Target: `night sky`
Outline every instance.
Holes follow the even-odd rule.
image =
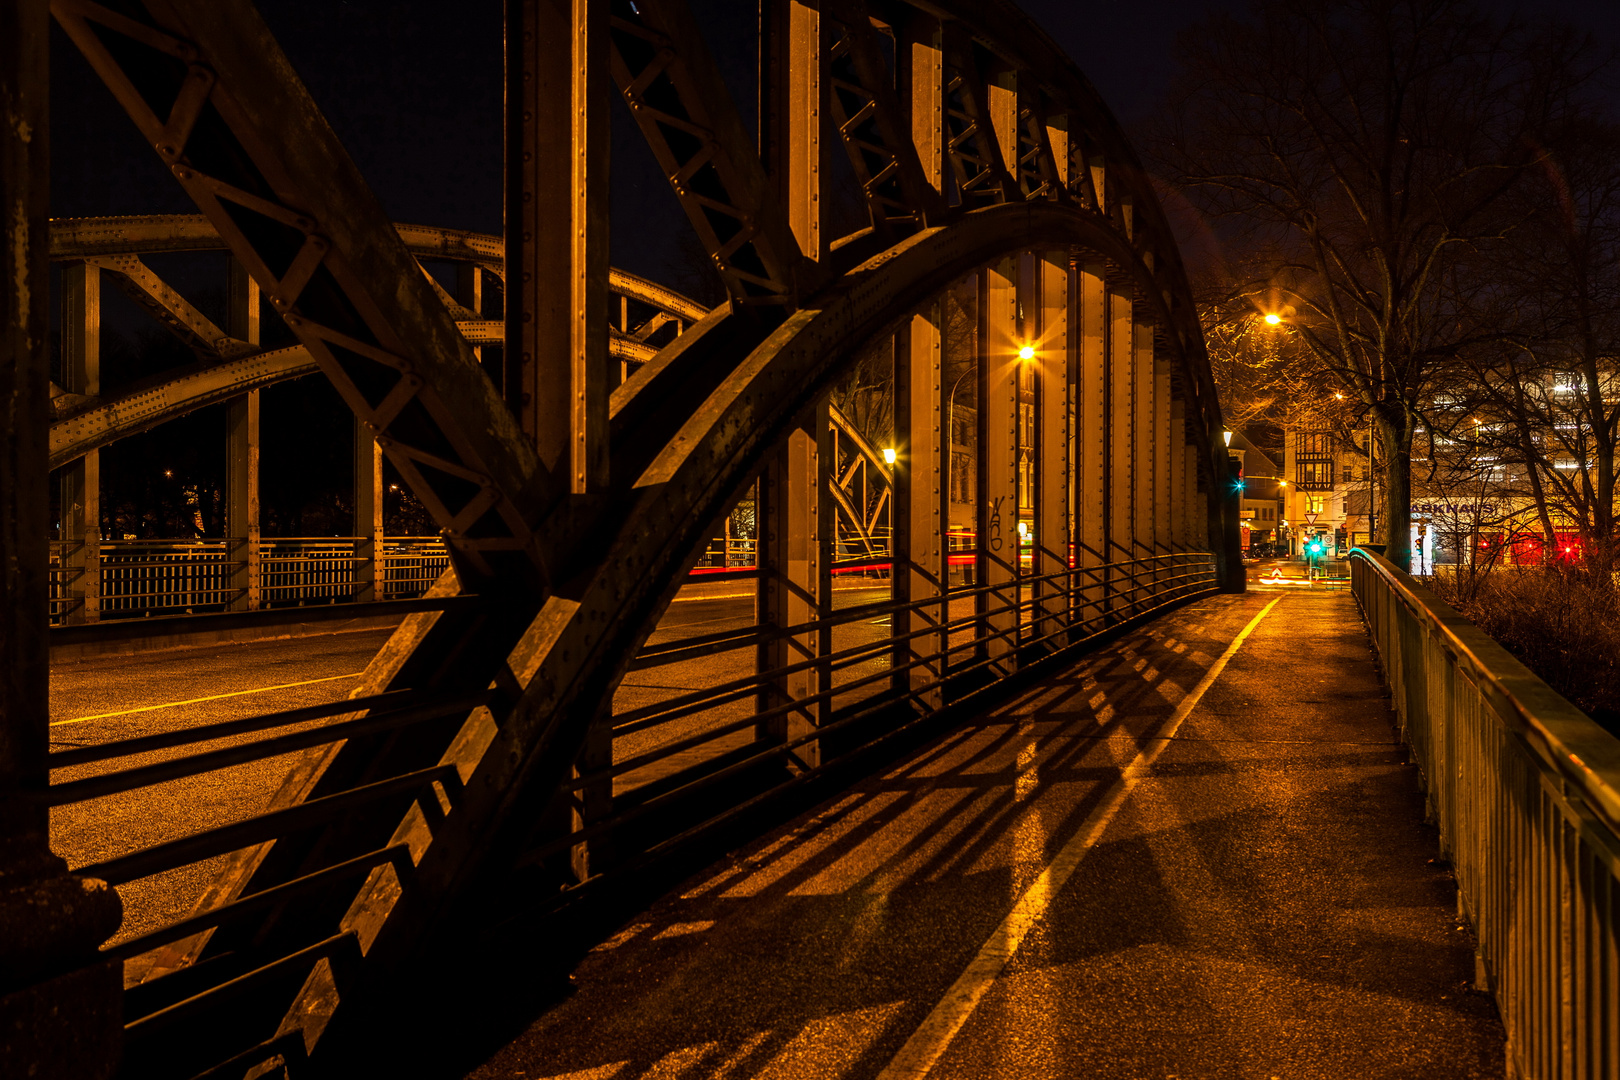
[[[501,227],[502,6],[493,0],[451,4],[421,0],[264,0],[260,9],[393,218],[498,233]],[[60,33],[53,54],[53,216],[194,211]],[[1077,3],[1072,0],[1025,0],[1024,7],[1071,55],[1127,127],[1146,113],[1173,76],[1177,35],[1214,10],[1246,6],[1182,0]],[[679,217],[679,210],[621,104],[614,128],[614,263],[674,283],[689,261],[669,237],[676,230],[637,226]],[[747,79],[753,68],[754,0],[694,0],[731,82]],[[1620,45],[1620,4],[1613,0],[1559,0],[1523,9],[1558,17],[1590,30],[1611,47]]]

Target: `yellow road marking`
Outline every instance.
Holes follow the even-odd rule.
[[[49,726],[56,726],[122,716],[213,701],[228,698],[359,677],[364,671],[348,674],[206,696],[198,698],[146,706],[125,710],[72,718],[51,722]]]
[[[1125,768],[1112,788],[1039,877],[1027,889],[955,983],[882,1072],[877,1080],[920,1080],[933,1068],[988,990],[1088,852],[1097,843],[1131,791],[1149,771],[1181,725],[1248,636],[1282,598],[1272,600],[1243,629],[1176,708],[1162,733]]]

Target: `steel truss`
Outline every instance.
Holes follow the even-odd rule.
[[[199,208],[203,219],[62,224],[52,253],[113,274],[196,348],[200,364],[148,402],[106,402],[82,385],[61,387],[51,462],[64,462],[138,427],[314,367],[329,378],[442,527],[454,564],[430,593],[443,607],[409,616],[343,704],[160,738],[198,751],[155,766],[127,762],[153,743],[96,748],[107,771],[35,793],[64,806],[296,749],[299,759],[263,814],[75,871],[117,884],[220,856],[227,865],[187,918],[123,945],[128,1075],[178,1075],[343,1061],[423,954],[456,934],[470,910],[537,881],[589,890],[763,796],[802,782],[856,747],[891,737],[1051,653],[1215,587],[1242,588],[1219,411],[1179,256],[1147,180],[1094,90],[1033,24],[1008,3],[764,0],[759,143],[744,130],[690,11],[678,0],[510,4],[513,234],[494,239],[390,224],[247,0],[52,1],[53,13]],[[703,313],[656,286],[610,275],[605,259],[605,84],[612,77],[727,287],[729,302]],[[890,619],[880,640],[852,641],[831,587],[833,518],[842,513],[872,541],[877,511],[839,473],[828,393],[873,341],[893,355],[896,465],[846,422],[838,429],[884,505],[888,599],[858,610]],[[721,520],[750,491],[759,525],[756,628],[647,646],[650,634]],[[301,342],[278,356],[206,321],[149,273],[139,253],[226,247]],[[754,657],[747,677],[615,714],[614,695],[628,671],[739,650]],[[508,304],[499,334],[425,275],[416,259],[446,256],[506,275]],[[964,384],[973,401],[974,515],[963,552],[947,543],[954,407]],[[848,153],[869,224],[846,237],[829,235],[833,146]],[[640,752],[625,739],[695,715],[713,722]],[[609,328],[614,293],[655,309],[645,322]],[[498,386],[473,351],[498,339],[505,349]],[[945,383],[946,357],[966,355],[974,380]],[[713,792],[746,776],[745,794],[715,813]],[[967,330],[946,312],[952,292],[972,297]],[[532,154],[540,144],[570,147],[559,172]],[[267,737],[224,750],[208,742],[255,731]],[[657,320],[691,323],[660,348]],[[639,363],[617,387],[610,357]],[[549,196],[562,226],[532,209]],[[972,577],[952,587],[953,559]]]

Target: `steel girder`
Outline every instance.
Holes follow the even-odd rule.
[[[318,372],[319,365],[306,346],[263,351],[225,335],[139,260],[143,254],[226,251],[227,245],[211,222],[200,214],[52,220],[50,258],[58,262],[86,261],[127,279],[139,275],[137,290],[149,310],[204,358],[201,363],[150,377],[114,396],[92,397],[57,393],[50,442],[50,468],[55,469],[115,441],[255,389]],[[658,350],[646,339],[670,321],[689,324],[702,320],[708,310],[675,291],[637,275],[614,269],[609,272],[609,292],[652,308],[653,316],[628,332],[610,328],[610,355],[639,365],[651,360]],[[413,258],[467,262],[504,280],[500,238],[461,230],[403,224],[394,226]],[[479,319],[444,296],[440,297],[457,316],[456,327],[469,344],[502,344],[504,323]]]
[[[447,307],[380,212],[254,12],[243,1],[149,0],[145,21],[81,0],[56,0],[58,16],[220,234],[282,309],[312,358],[384,437],[405,478],[440,516],[467,576],[447,575],[441,593],[483,585],[506,601],[411,617],[366,672],[361,694],[397,687],[497,689],[489,706],[408,739],[356,739],[303,757],[274,802],[280,807],[412,770],[455,766],[449,814],[396,804],[235,856],[207,903],[296,879],[314,860],[405,843],[415,861],[408,880],[378,872],[359,893],[328,892],[299,913],[181,948],[173,964],[199,957],[228,973],[234,948],[303,941],[321,923],[356,935],[362,957],[339,990],[329,977],[305,980],[279,1026],[312,1042],[350,1027],[338,1002],[374,999],[404,972],[481,872],[501,864],[577,762],[593,723],[701,548],[707,530],[870,338],[892,330],[964,273],[1020,251],[1066,244],[1095,253],[1162,333],[1189,397],[1205,475],[1224,478],[1217,407],[1189,292],[1151,188],[1093,90],[1032,23],[1005,2],[868,3],[868,22],[882,30],[934,19],[944,51],[937,97],[944,158],[960,168],[923,228],[852,267],[878,241],[830,246],[824,264],[803,257],[791,239],[777,186],[760,166],[684,5],[675,0],[613,5],[614,76],[732,294],[611,395],[609,496],[566,497],[567,484],[545,472],[478,368]],[[871,38],[861,26],[844,79],[852,149],[883,148],[905,172],[892,121],[861,131],[857,116],[890,108],[871,73]],[[890,164],[875,154],[864,183],[872,213],[911,228],[881,177]]]

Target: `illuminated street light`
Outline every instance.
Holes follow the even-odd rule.
[[[1269,313],[1264,316],[1264,321],[1269,325],[1274,326],[1279,325],[1281,321],[1281,317],[1274,313]]]
[[[1019,349],[1018,357],[1025,362],[1033,360],[1035,356],[1035,348],[1031,345],[1025,345]]]
[[[885,463],[892,466],[896,463],[897,457],[897,453],[895,449],[891,448],[883,448],[882,453]]]

